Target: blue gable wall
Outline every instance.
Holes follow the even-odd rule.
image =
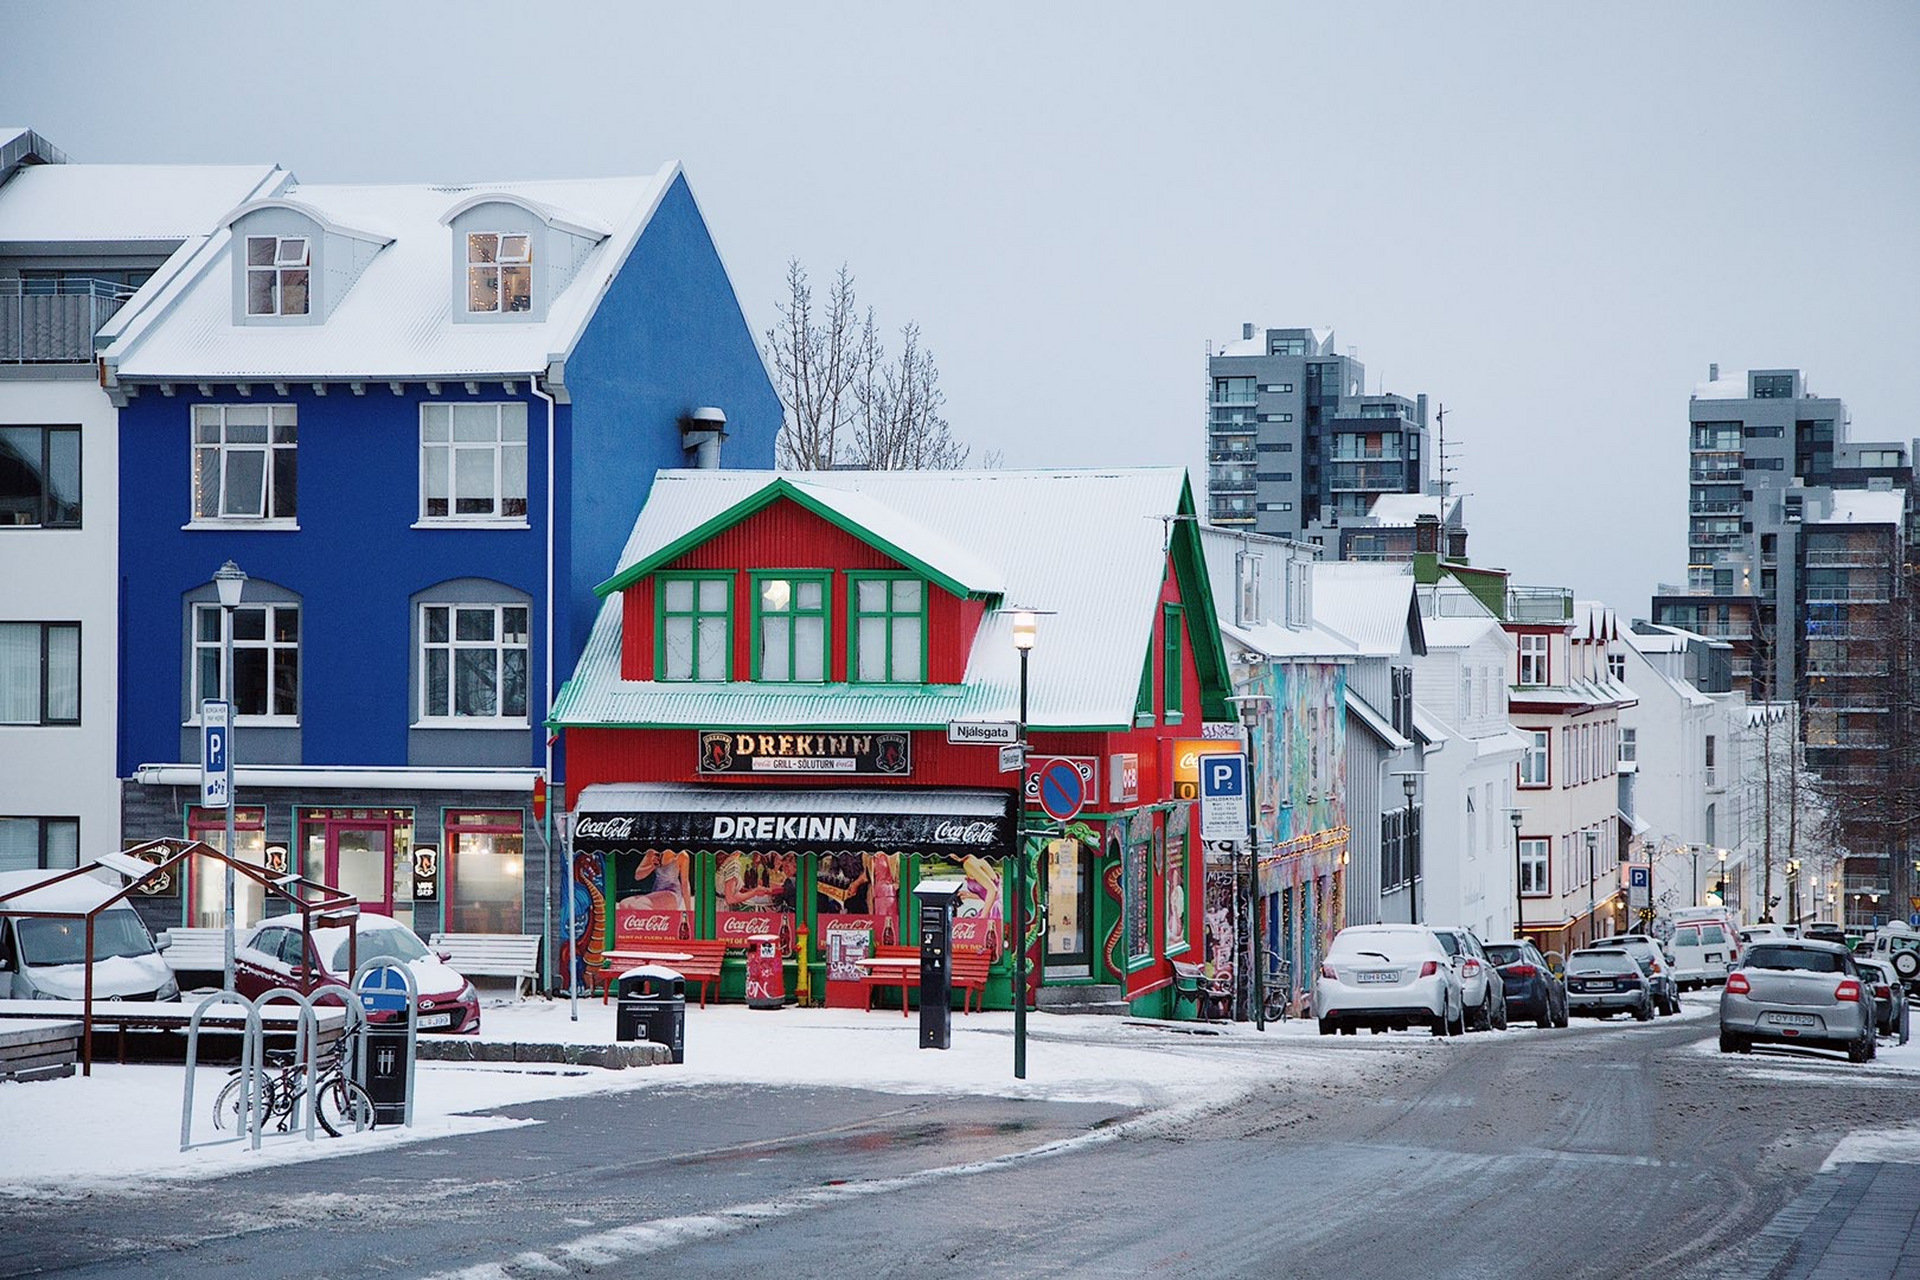
[[[555,569],[573,601],[568,662],[555,681],[564,680],[598,613],[592,587],[612,574],[650,486],[654,468],[684,466],[678,422],[692,408],[713,404],[727,412],[729,433],[721,458],[726,467],[765,468],[773,466],[774,442],[784,414],[740,306],[684,177],[673,183],[567,363],[566,377],[573,399],[571,494],[572,561]],[[606,467],[605,458],[625,456],[646,464]]]

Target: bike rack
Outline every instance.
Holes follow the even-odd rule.
[[[250,1133],[252,1149],[258,1150],[264,1118],[262,1113],[259,1075],[263,1044],[263,1030],[259,1007],[255,1002],[233,991],[219,991],[210,995],[195,1008],[189,1023],[181,1124],[181,1152],[193,1148],[191,1133],[200,1029],[203,1017],[213,1006],[230,1003],[241,1005],[247,1012],[242,1034],[241,1075],[245,1083],[241,1112],[246,1118],[245,1133],[237,1133],[231,1138],[216,1139],[197,1145],[210,1146],[245,1140]]]
[[[404,980],[406,997],[406,1051],[407,1059],[403,1127],[412,1127],[417,1057],[418,986],[411,969],[405,964],[393,964],[390,958],[379,958],[361,963],[353,975],[353,994],[360,995],[363,991],[362,983],[367,976],[376,971],[389,969],[401,974]],[[353,1078],[364,1086],[364,1062],[356,1062]],[[364,1006],[359,999],[354,1004],[364,1023]],[[362,1049],[369,1047],[366,1039],[357,1046]]]
[[[313,1142],[316,1136],[317,1096],[316,1080],[317,1072],[316,1042],[319,1030],[317,1012],[312,998],[291,988],[282,987],[269,990],[257,998],[257,1006],[263,1011],[268,1004],[280,1001],[289,1001],[299,1005],[300,1013],[295,1032],[294,1057],[304,1067],[306,1141]]]

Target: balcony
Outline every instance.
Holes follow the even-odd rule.
[[[1844,548],[1832,549],[1809,548],[1806,553],[1806,562],[1809,567],[1849,567],[1882,568],[1888,563],[1889,551],[1884,548],[1877,550]]]
[[[1406,482],[1406,467],[1395,464],[1336,463],[1329,470],[1329,488],[1335,492],[1399,492]]]
[[[1694,515],[1738,515],[1744,506],[1740,501],[1705,501],[1697,500],[1690,503],[1689,512]]]
[[[89,363],[94,359],[93,335],[131,297],[131,291],[120,285],[91,280],[31,281],[0,280],[0,364]]]
[[[1886,603],[1890,599],[1888,588],[1884,585],[1843,587],[1809,586],[1806,591],[1806,600],[1810,603]]]
[[[1534,622],[1558,622],[1571,621],[1573,614],[1573,599],[1571,588],[1513,586],[1509,588],[1507,594],[1507,621],[1519,623]]]

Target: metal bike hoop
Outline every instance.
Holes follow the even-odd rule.
[[[189,1020],[181,1125],[181,1152],[194,1147],[191,1131],[201,1022],[208,1010],[220,1004],[238,1004],[246,1010],[242,1039],[240,1072],[244,1082],[241,1115],[247,1118],[246,1130],[250,1132],[253,1149],[259,1149],[259,1128],[265,1120],[260,1114],[259,1077],[263,1035],[260,1011],[255,1002],[233,991],[218,991],[207,997],[195,1009]],[[245,1133],[237,1133],[231,1138],[214,1139],[198,1145],[210,1146],[243,1140]]]

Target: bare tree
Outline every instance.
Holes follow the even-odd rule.
[[[823,313],[816,316],[807,272],[796,258],[787,267],[788,300],[778,308],[780,322],[766,333],[769,356],[787,412],[775,455],[781,468],[811,470],[848,466],[887,470],[959,468],[966,465],[970,450],[955,439],[943,413],[944,397],[932,353],[924,346],[917,324],[902,326],[899,353],[889,356],[871,308],[860,316],[851,273],[844,263],[837,273]]]

